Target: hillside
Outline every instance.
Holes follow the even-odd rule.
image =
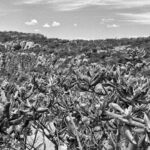
[[[39,34],[33,34],[13,32],[0,32],[0,124],[0,149],[6,150],[11,149],[23,150],[30,149],[49,150],[51,145],[54,150],[119,150],[131,150],[138,149],[142,150],[149,149],[150,139],[149,135],[150,127],[150,56],[149,43],[150,37],[145,38],[125,39],[113,39],[89,41],[81,40],[73,40],[49,39]]]
[[[91,61],[93,62],[97,62],[99,57],[102,59],[106,59],[105,58],[110,56],[110,52],[119,51],[126,51],[127,48],[136,48],[136,47],[141,49],[144,48],[144,50],[148,53],[149,53],[150,45],[150,37],[133,38],[127,39],[129,38],[117,39],[96,40],[88,40],[90,41],[84,40],[70,40],[54,39],[50,39],[40,34],[27,33],[15,32],[9,31],[11,32],[0,32],[0,41],[4,46],[6,42],[12,48],[15,44],[18,51],[17,47],[17,45],[19,49],[20,43],[20,42],[25,41],[30,42],[34,42],[34,44],[41,44],[40,48],[34,48],[30,49],[30,52],[35,51],[33,52],[40,53],[38,52],[50,53],[54,53],[59,58],[70,57],[79,55],[84,54],[88,57],[89,56],[91,57]],[[20,52],[25,48],[20,49],[19,53]],[[26,51],[25,51],[23,52],[28,52]],[[149,57],[149,55],[146,56]]]

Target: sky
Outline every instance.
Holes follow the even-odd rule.
[[[133,37],[141,37],[150,36],[150,0],[0,0],[0,31],[15,31],[31,33],[39,33],[44,35],[50,38],[73,39],[86,39],[88,40],[93,39],[97,39]]]

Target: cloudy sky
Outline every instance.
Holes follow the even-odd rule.
[[[79,38],[86,39],[95,39],[116,38],[129,37],[146,36],[150,36],[150,0],[0,0],[0,31],[17,31],[24,32],[41,33],[51,38],[56,38],[75,39]]]

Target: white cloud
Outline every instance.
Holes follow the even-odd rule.
[[[77,24],[75,23],[72,25],[75,27],[77,27]]]
[[[35,32],[39,32],[41,30],[37,29],[34,29]]]
[[[42,26],[45,28],[50,28],[50,25],[47,23],[46,23]]]
[[[35,19],[33,19],[30,21],[25,22],[26,25],[32,26],[38,24],[38,21]]]
[[[145,24],[149,25],[150,23],[150,12],[145,12],[147,13],[139,13],[135,14],[131,13],[120,13],[119,15],[123,16],[125,19],[124,21],[132,22],[141,24]]]
[[[56,10],[63,11],[70,11],[75,10],[86,7],[92,5],[93,5],[99,2],[101,0],[52,0],[54,1],[49,1],[49,3],[53,3],[53,7],[54,6]]]
[[[116,19],[112,18],[102,18],[100,22],[100,24],[103,24],[112,22]]]
[[[55,27],[60,26],[60,22],[54,21],[53,20],[52,27]]]
[[[86,7],[93,5],[95,6],[97,5],[102,6],[106,5],[107,7],[108,5],[112,7],[119,8],[133,8],[146,6],[150,6],[150,0],[22,0],[20,3],[20,0],[18,0],[19,3],[26,4],[49,4],[54,7],[54,9],[61,11],[69,11],[78,9]]]
[[[115,24],[109,24],[108,23],[107,28],[116,28],[120,26],[116,24]]]
[[[146,6],[150,6],[150,1],[148,0],[115,0],[116,2],[116,6],[119,8],[133,8]]]
[[[20,5],[20,4],[39,4],[39,3],[43,3],[44,1],[43,0],[22,0],[22,1],[19,0],[15,3],[16,5]],[[46,1],[45,2],[46,2]]]
[[[104,22],[109,22],[114,21],[114,18],[102,18],[101,21]]]

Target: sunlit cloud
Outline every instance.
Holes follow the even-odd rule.
[[[42,26],[45,28],[50,28],[50,25],[47,23],[46,23]]]
[[[31,21],[28,21],[24,23],[29,26],[33,26],[39,23],[38,22],[36,19],[32,19]]]
[[[79,25],[76,23],[74,23],[73,26],[76,27]]]
[[[52,27],[56,27],[60,26],[60,22],[54,21],[53,20]]]
[[[103,18],[100,20],[100,24],[103,24],[112,22],[116,19],[112,18]]]
[[[34,32],[39,32],[41,30],[37,29],[34,29]]]
[[[115,24],[109,24],[108,23],[107,28],[116,28],[120,26],[116,24]]]
[[[146,12],[148,13],[135,13],[137,14],[129,13],[122,13],[118,14],[125,18],[125,21],[136,23],[142,24],[146,24],[149,25],[150,23],[150,12]]]
[[[53,3],[53,7],[54,6],[56,10],[63,11],[69,11],[76,10],[78,9],[87,7],[91,5],[97,5],[100,0],[55,0],[53,1],[49,1],[50,4]],[[102,2],[101,4],[103,4]]]
[[[23,1],[18,0],[18,3],[21,4],[29,4],[27,5],[34,4],[50,4],[50,6],[59,11],[69,11],[76,10],[82,8],[84,8],[90,6],[111,6],[111,8],[133,8],[146,6],[150,6],[150,0],[21,0]]]
[[[44,2],[43,0],[22,0],[22,1],[18,0],[17,2],[13,3],[17,5],[20,5],[20,4],[27,4],[27,5],[30,5],[30,4],[39,4],[39,3],[43,3]],[[46,2],[46,1],[45,1]]]

